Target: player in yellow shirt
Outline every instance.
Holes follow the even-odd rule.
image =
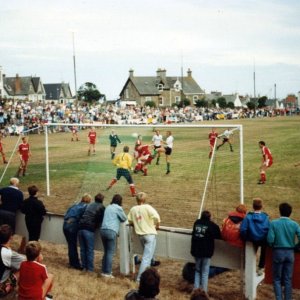
[[[131,195],[134,197],[136,195],[135,186],[133,182],[132,175],[131,177],[130,171],[132,164],[132,160],[133,160],[132,156],[128,153],[129,151],[129,147],[124,145],[123,152],[119,154],[114,158],[113,163],[113,164],[117,166],[117,172],[116,177],[112,179],[109,185],[106,190],[109,190],[122,176],[126,179],[130,186]]]

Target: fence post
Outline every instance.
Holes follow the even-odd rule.
[[[129,242],[128,227],[125,223],[121,223],[120,227],[119,238],[119,246],[120,266],[120,272],[121,274],[128,275],[130,272],[130,259]]]
[[[256,299],[257,289],[258,284],[264,279],[264,275],[258,276],[257,277],[256,266],[256,252],[252,243],[250,242],[246,242],[245,253],[245,293],[246,299],[250,300],[254,300]]]

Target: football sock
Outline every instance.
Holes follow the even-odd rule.
[[[167,171],[170,172],[170,163],[168,161],[167,166]]]
[[[113,178],[115,179],[112,179],[109,185],[109,189],[110,188],[117,182],[117,179]]]
[[[134,196],[136,195],[136,193],[134,184],[130,184],[130,187],[131,195]]]

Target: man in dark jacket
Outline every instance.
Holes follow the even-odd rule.
[[[208,211],[202,211],[201,218],[195,221],[193,228],[191,246],[191,254],[195,257],[196,267],[195,271],[194,288],[202,288],[207,293],[209,272],[211,258],[214,253],[214,239],[221,239],[221,235],[220,230],[218,225],[211,221],[211,213]]]
[[[16,213],[21,207],[24,199],[23,194],[18,188],[19,183],[19,179],[17,178],[11,178],[10,181],[10,186],[0,189],[1,202],[0,207],[0,225],[5,224],[6,224],[10,225],[14,233],[15,229],[16,217]]]
[[[79,237],[80,251],[82,267],[84,270],[92,272],[94,269],[94,235],[96,228],[100,227],[103,219],[104,213],[105,208],[103,204],[104,196],[100,193],[95,196],[95,202],[88,204],[79,222],[79,230],[78,235]]]

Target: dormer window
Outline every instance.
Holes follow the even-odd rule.
[[[175,83],[174,84],[174,88],[176,92],[179,92],[180,91],[182,87],[181,86],[181,82],[177,79]]]
[[[163,84],[158,84],[158,89],[159,91],[163,91],[163,86],[164,88]]]

